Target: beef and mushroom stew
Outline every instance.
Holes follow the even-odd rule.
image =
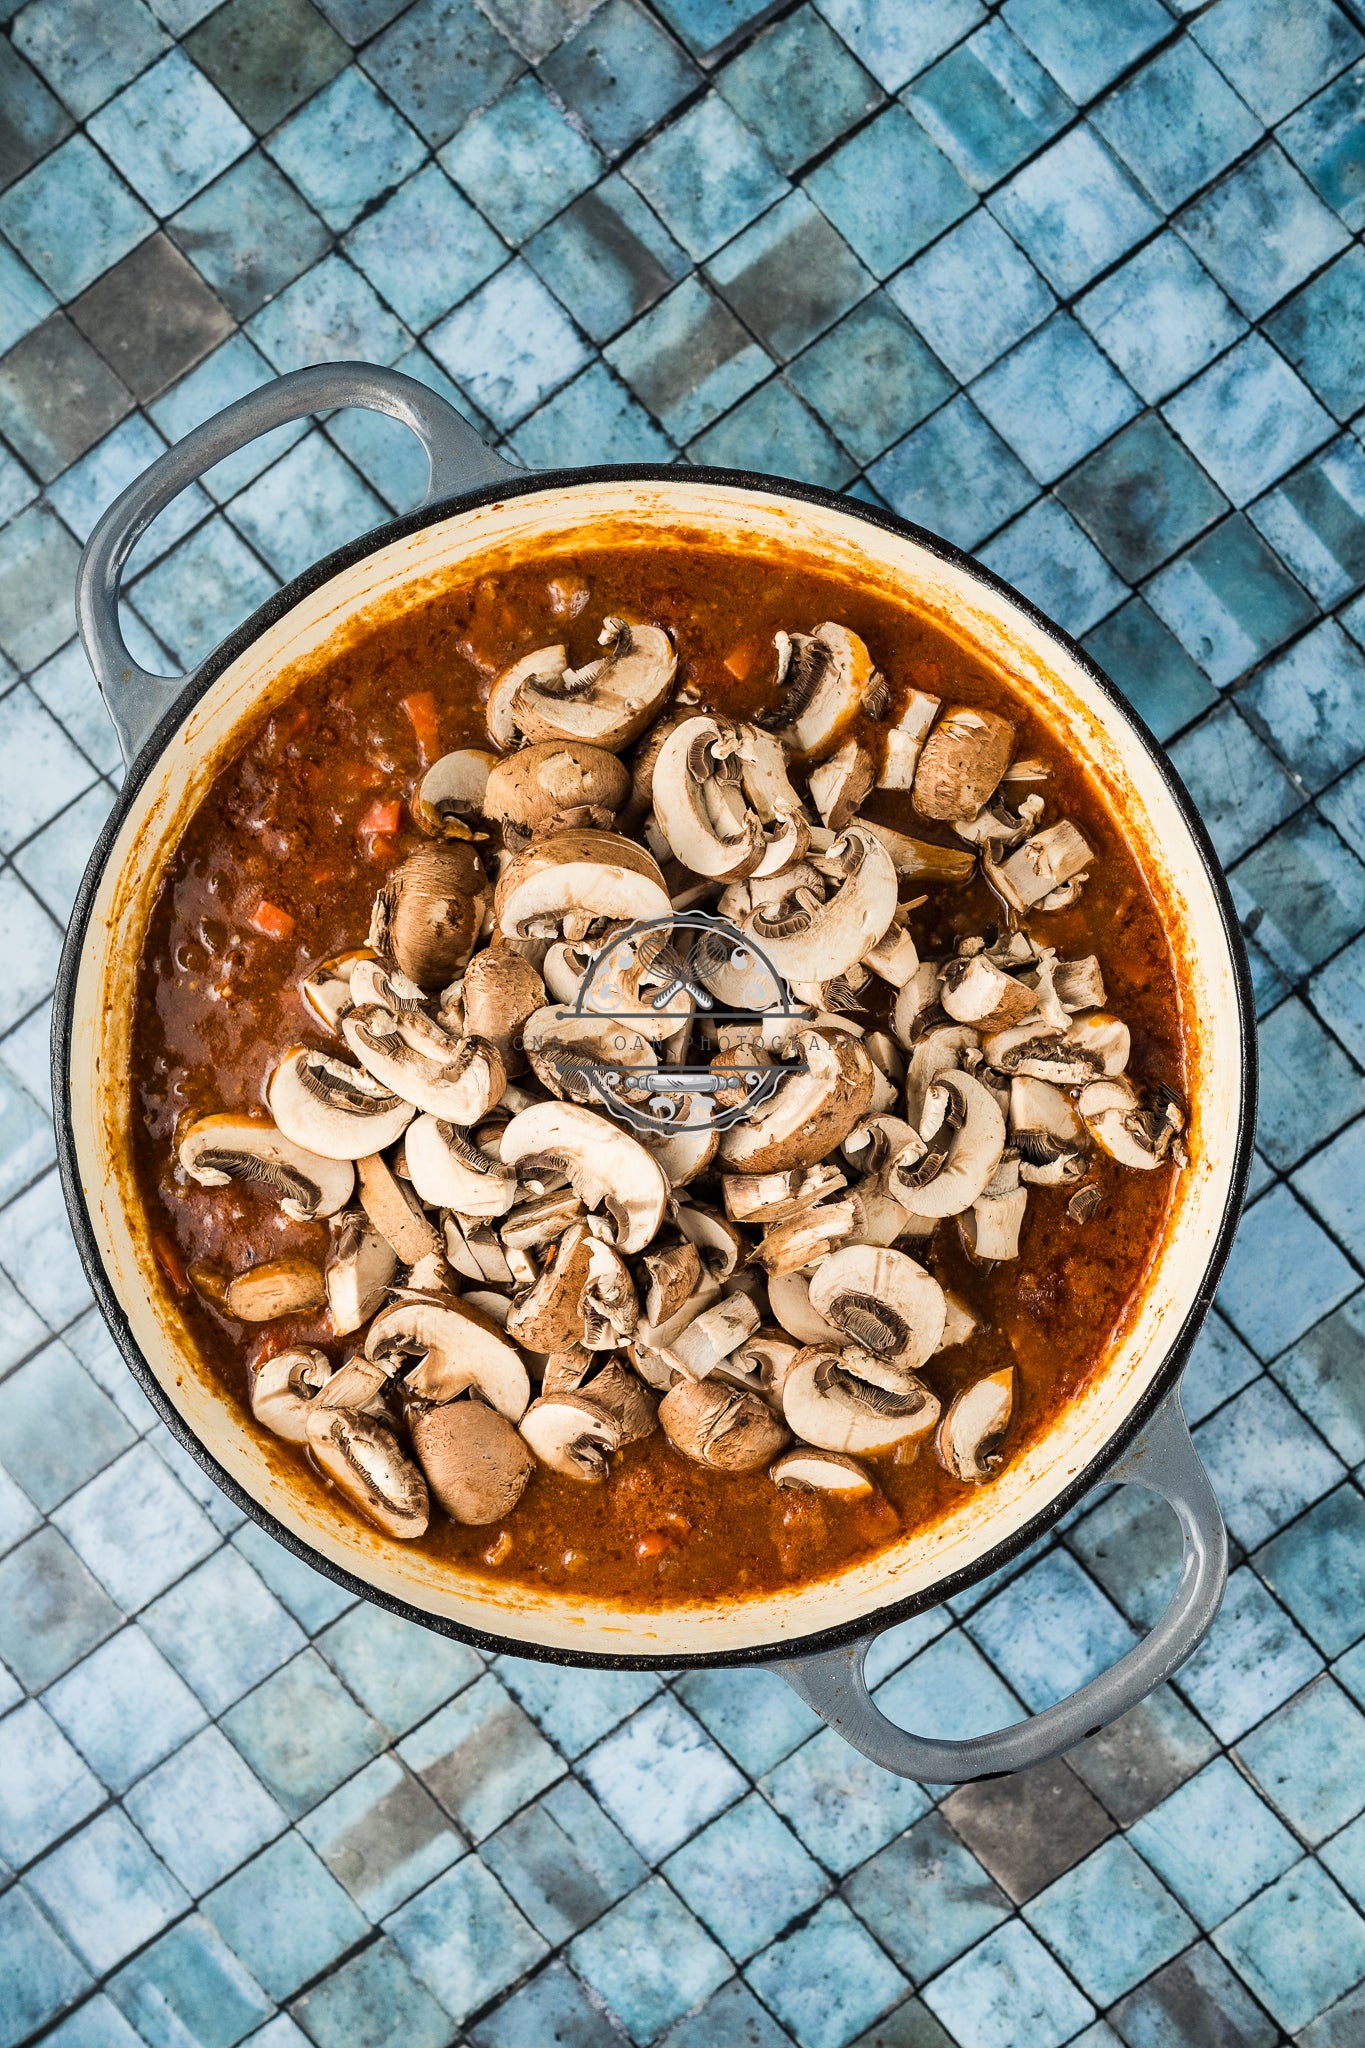
[[[745,1597],[832,1573],[942,1518],[1044,1432],[1102,1363],[1139,1297],[1186,1153],[1179,987],[1153,892],[1096,783],[1005,676],[910,606],[819,572],[681,545],[606,546],[488,571],[337,647],[249,736],[194,815],[163,882],[141,962],[134,1041],[137,1170],[158,1261],[199,1355],[305,1488],[468,1573],[634,1606]],[[608,954],[616,1007],[583,1000]],[[759,967],[782,1000],[753,998]]]

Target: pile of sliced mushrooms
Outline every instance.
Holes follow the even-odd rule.
[[[510,1514],[538,1464],[589,1486],[603,1483],[620,1448],[660,1429],[679,1454],[721,1474],[768,1472],[775,1485],[851,1500],[875,1489],[865,1458],[910,1458],[924,1439],[955,1480],[980,1484],[1001,1467],[1014,1404],[1013,1368],[972,1379],[945,1407],[921,1374],[941,1350],[969,1342],[978,1317],[915,1256],[951,1218],[973,1261],[1015,1260],[1031,1188],[1068,1188],[1071,1218],[1088,1221],[1101,1193],[1086,1172],[1095,1149],[1137,1171],[1183,1161],[1181,1104],[1128,1076],[1129,1032],[1107,1003],[1097,958],[1060,959],[1047,941],[1047,914],[1077,900],[1094,855],[1068,818],[1044,824],[1047,762],[1017,758],[1006,718],[912,690],[898,714],[862,640],[836,622],[777,638],[778,690],[761,723],[734,723],[675,687],[675,649],[657,626],[607,618],[598,659],[573,670],[561,645],[527,654],[497,676],[487,706],[489,749],[459,749],[428,767],[411,801],[427,840],[380,887],[366,944],[311,971],[302,988],[321,1042],[286,1049],[267,1082],[269,1115],[204,1115],[179,1136],[179,1167],[203,1186],[250,1180],[273,1192],[286,1216],[329,1223],[326,1267],[295,1255],[194,1279],[225,1314],[249,1323],[327,1313],[344,1362],[315,1347],[278,1349],[253,1368],[250,1403],[258,1422],[308,1452],[343,1496],[394,1538],[420,1537],[435,1503],[460,1524],[487,1525]],[[581,1061],[696,1062],[792,1067],[751,1115],[722,1129],[626,1128],[593,1093]],[[657,922],[698,907],[722,915],[754,940],[794,993],[798,1013],[711,1024],[683,988],[662,999]],[[919,958],[908,889],[965,882],[979,868],[1000,903],[999,923],[943,960]],[[604,941],[653,920],[632,969],[648,1020],[625,1055],[613,1022],[570,1013],[582,977]],[[890,789],[955,832],[960,848],[926,842],[862,818],[864,799]],[[724,946],[692,963],[724,1007]],[[876,983],[890,1031],[857,1022]],[[506,1530],[488,1560],[511,1554]]]

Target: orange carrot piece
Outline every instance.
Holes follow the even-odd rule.
[[[253,929],[267,937],[282,941],[291,937],[295,930],[295,919],[290,913],[266,899],[262,899],[248,920]]]
[[[757,646],[752,642],[745,642],[735,647],[724,659],[724,665],[728,672],[738,681],[742,682],[747,679],[753,668],[758,652]]]
[[[152,1249],[157,1262],[177,1298],[184,1299],[190,1291],[190,1284],[185,1266],[177,1246],[165,1233],[156,1230],[151,1237]]]
[[[423,764],[425,767],[438,758],[441,750],[438,712],[434,694],[428,691],[414,693],[401,700],[401,706],[411,722]]]
[[[388,778],[383,770],[370,761],[348,763],[340,769],[337,778],[345,788],[360,791],[382,788]]]
[[[395,835],[400,828],[402,815],[402,802],[398,798],[382,799],[376,798],[367,808],[355,828],[361,839]]]

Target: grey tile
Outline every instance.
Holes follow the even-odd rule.
[[[954,1829],[1013,1902],[1020,1904],[1084,1857],[1113,1831],[1114,1823],[1061,1758],[1007,1778],[965,1786],[950,1795],[940,1808]]]
[[[125,386],[64,315],[57,314],[26,337],[0,362],[0,428],[42,480],[50,480],[83,454],[131,408],[132,400]]]
[[[178,379],[232,331],[230,314],[194,269],[164,235],[150,237],[80,297],[71,308],[72,319],[141,402],[149,401]]]

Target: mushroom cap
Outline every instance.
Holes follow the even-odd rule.
[[[659,1164],[671,1189],[675,1190],[686,1186],[709,1168],[715,1160],[719,1144],[719,1132],[703,1124],[699,1119],[710,1114],[709,1098],[688,1094],[682,1098],[680,1114],[688,1120],[689,1128],[678,1130],[663,1126],[656,1130],[639,1130],[637,1135]]]
[[[505,753],[516,745],[517,731],[514,709],[517,697],[524,683],[538,677],[556,678],[563,674],[567,663],[567,651],[563,644],[554,644],[521,656],[497,675],[491,685],[486,707],[486,722],[489,735],[500,752]]]
[[[689,717],[669,733],[654,764],[652,786],[654,817],[675,857],[694,874],[732,880],[756,870],[767,849],[758,812],[746,803],[734,730],[708,714]]]
[[[406,1375],[406,1390],[418,1399],[446,1403],[475,1388],[487,1403],[514,1423],[520,1419],[530,1398],[529,1377],[518,1350],[490,1321],[455,1297],[413,1296],[398,1300],[374,1318],[366,1339],[365,1356],[392,1369],[411,1356],[419,1361]]]
[[[783,1454],[771,1467],[769,1476],[779,1487],[824,1493],[846,1498],[868,1496],[874,1489],[872,1479],[863,1466],[847,1455],[798,1444]]]
[[[306,1046],[294,1046],[284,1056],[271,1075],[267,1098],[278,1129],[292,1142],[327,1158],[350,1161],[383,1150],[397,1141],[413,1117],[413,1108],[363,1069]]]
[[[381,1154],[358,1161],[359,1196],[365,1215],[402,1264],[411,1267],[441,1249],[441,1239],[433,1223],[425,1216],[415,1194],[405,1182],[400,1181]]]
[[[512,1303],[507,1322],[508,1334],[527,1349],[548,1355],[585,1344],[584,1296],[592,1268],[592,1249],[595,1242],[584,1222],[571,1223],[558,1239],[553,1257],[531,1287]]]
[[[524,746],[496,763],[488,776],[483,808],[487,818],[529,829],[561,811],[590,807],[619,812],[630,790],[630,773],[614,753],[581,741],[551,741]]]
[[[912,1371],[896,1375],[897,1384],[889,1386],[864,1376],[878,1364],[866,1353],[852,1347],[814,1346],[802,1350],[790,1364],[782,1389],[782,1411],[794,1436],[818,1449],[857,1454],[888,1450],[903,1442],[917,1442],[932,1430],[939,1418],[940,1403]]]
[[[288,1254],[250,1266],[227,1284],[223,1304],[227,1313],[238,1320],[257,1323],[306,1314],[323,1307],[327,1298],[323,1271],[314,1260],[299,1254]]]
[[[666,884],[655,860],[646,850],[618,834],[573,829],[532,844],[509,862],[498,881],[494,902],[499,929],[509,936],[550,936],[569,914],[589,923],[602,918],[630,922],[669,918],[672,908]]]
[[[1007,769],[1014,746],[1014,726],[1000,715],[971,705],[949,705],[922,746],[913,784],[913,806],[923,817],[951,822],[972,820],[993,795]]]
[[[534,964],[507,946],[487,946],[475,954],[465,971],[462,993],[464,1033],[496,1044],[505,1066],[511,1069],[512,1042],[528,1018],[545,1002],[545,986]]]
[[[417,847],[388,877],[376,896],[368,942],[376,951],[393,959],[404,974],[424,990],[440,990],[464,968],[474,948],[488,897],[488,880],[473,849],[462,841],[445,841]]]
[[[758,1395],[719,1381],[680,1379],[659,1404],[658,1419],[670,1442],[685,1458],[730,1474],[759,1471],[786,1442],[788,1433],[767,1402]]]
[[[398,1015],[408,1013],[427,1013],[430,997],[392,962],[382,960],[372,953],[365,952],[356,956],[350,972],[351,1007],[379,1005]]]
[[[409,1126],[404,1138],[404,1156],[412,1186],[425,1204],[483,1220],[503,1215],[512,1207],[517,1195],[517,1177],[473,1142],[467,1132],[449,1121],[424,1113]]]
[[[332,1375],[332,1364],[325,1353],[311,1346],[277,1352],[259,1362],[250,1374],[250,1404],[254,1418],[282,1440],[302,1444],[307,1441],[306,1420],[312,1399]]]
[[[807,1071],[792,1073],[747,1121],[731,1126],[721,1134],[719,1152],[727,1168],[746,1174],[764,1174],[825,1159],[869,1111],[874,1090],[874,1068],[863,1046],[853,1037],[805,1030],[798,1032],[798,1047]]]
[[[342,1337],[362,1327],[379,1308],[395,1276],[399,1260],[391,1245],[370,1223],[363,1209],[342,1212],[335,1220],[324,1276],[328,1305],[335,1334]]]
[[[179,1164],[190,1177],[204,1186],[221,1186],[235,1180],[263,1185],[277,1195],[282,1212],[298,1222],[324,1218],[345,1207],[354,1187],[354,1169],[349,1161],[331,1160],[292,1142],[272,1123],[234,1113],[216,1113],[198,1119],[184,1132],[178,1147]]]
[[[469,839],[469,822],[485,813],[485,788],[499,757],[486,749],[462,748],[444,754],[425,771],[412,800],[412,814],[420,829],[435,838]]]
[[[618,1360],[612,1360],[599,1371],[595,1371],[598,1360],[589,1353],[591,1377],[579,1382],[577,1391],[607,1413],[618,1425],[620,1445],[647,1438],[658,1426],[658,1401],[636,1375]]]
[[[442,1403],[414,1413],[410,1423],[411,1438],[431,1493],[452,1520],[467,1526],[481,1526],[500,1519],[515,1507],[534,1470],[534,1461],[513,1422],[479,1399],[471,1398]]]
[[[462,1127],[477,1123],[502,1096],[507,1078],[503,1061],[494,1044],[474,1037],[453,1038],[429,1017],[408,1014],[398,1015],[378,1005],[357,1006],[343,1021],[342,1032],[348,1047],[373,1077],[412,1106]]]
[[[935,1451],[939,1462],[950,1475],[966,1483],[980,1483],[993,1475],[1003,1461],[1002,1444],[1012,1416],[1014,1392],[1014,1368],[1008,1367],[974,1381],[953,1399],[943,1417],[935,1436]]]
[[[616,1228],[616,1249],[625,1258],[641,1251],[650,1243],[662,1219],[668,1191],[662,1168],[638,1140],[592,1110],[569,1102],[538,1103],[512,1117],[502,1136],[502,1161],[512,1169],[536,1161],[566,1175],[587,1209],[605,1207]]]
[[[1092,1082],[1081,1090],[1075,1106],[1098,1147],[1119,1164],[1139,1170],[1151,1170],[1161,1163],[1161,1156],[1138,1120],[1140,1105],[1135,1089],[1125,1075]]]
[[[418,1466],[408,1457],[392,1428],[375,1418],[349,1409],[320,1406],[314,1401],[307,1417],[307,1443],[318,1466],[346,1497],[385,1532],[400,1540],[412,1540],[425,1533],[429,1518],[429,1498],[425,1480]]]
[[[809,1298],[812,1309],[842,1333],[843,1339],[911,1371],[932,1355],[942,1339],[946,1310],[942,1287],[925,1269],[905,1253],[869,1245],[845,1246],[826,1257],[810,1279]]]
[[[811,635],[778,635],[780,699],[777,709],[763,718],[797,752],[816,763],[833,752],[860,711],[873,682],[875,668],[867,648],[858,635],[836,622],[828,621],[817,626]]]
[[[676,659],[669,636],[658,627],[611,618],[605,621],[599,643],[607,652],[572,676],[573,688],[565,688],[572,672],[524,680],[512,700],[512,717],[531,742],[583,741],[616,753],[640,735],[663,705],[675,673]]]
[[[622,1432],[616,1419],[581,1393],[541,1396],[529,1406],[521,1420],[521,1433],[539,1460],[558,1474],[586,1483],[599,1484],[607,1477],[610,1453],[619,1447]]]
[[[920,1138],[900,1150],[887,1165],[886,1188],[908,1210],[923,1216],[944,1217],[962,1213],[983,1193],[997,1167],[1006,1142],[1005,1119],[995,1098],[980,1082],[963,1072],[943,1071],[929,1087],[920,1133],[929,1140],[927,1152]],[[925,1171],[938,1161],[937,1171]]]
[[[873,785],[875,770],[872,754],[855,738],[850,738],[827,760],[813,770],[809,779],[810,794],[825,827],[840,833],[853,817]]]
[[[843,875],[830,897],[823,903],[798,904],[794,909],[757,907],[744,918],[742,929],[753,938],[778,972],[791,982],[823,982],[835,978],[860,961],[864,953],[877,944],[896,917],[898,886],[894,864],[879,839],[860,823],[849,827],[821,859]]]

